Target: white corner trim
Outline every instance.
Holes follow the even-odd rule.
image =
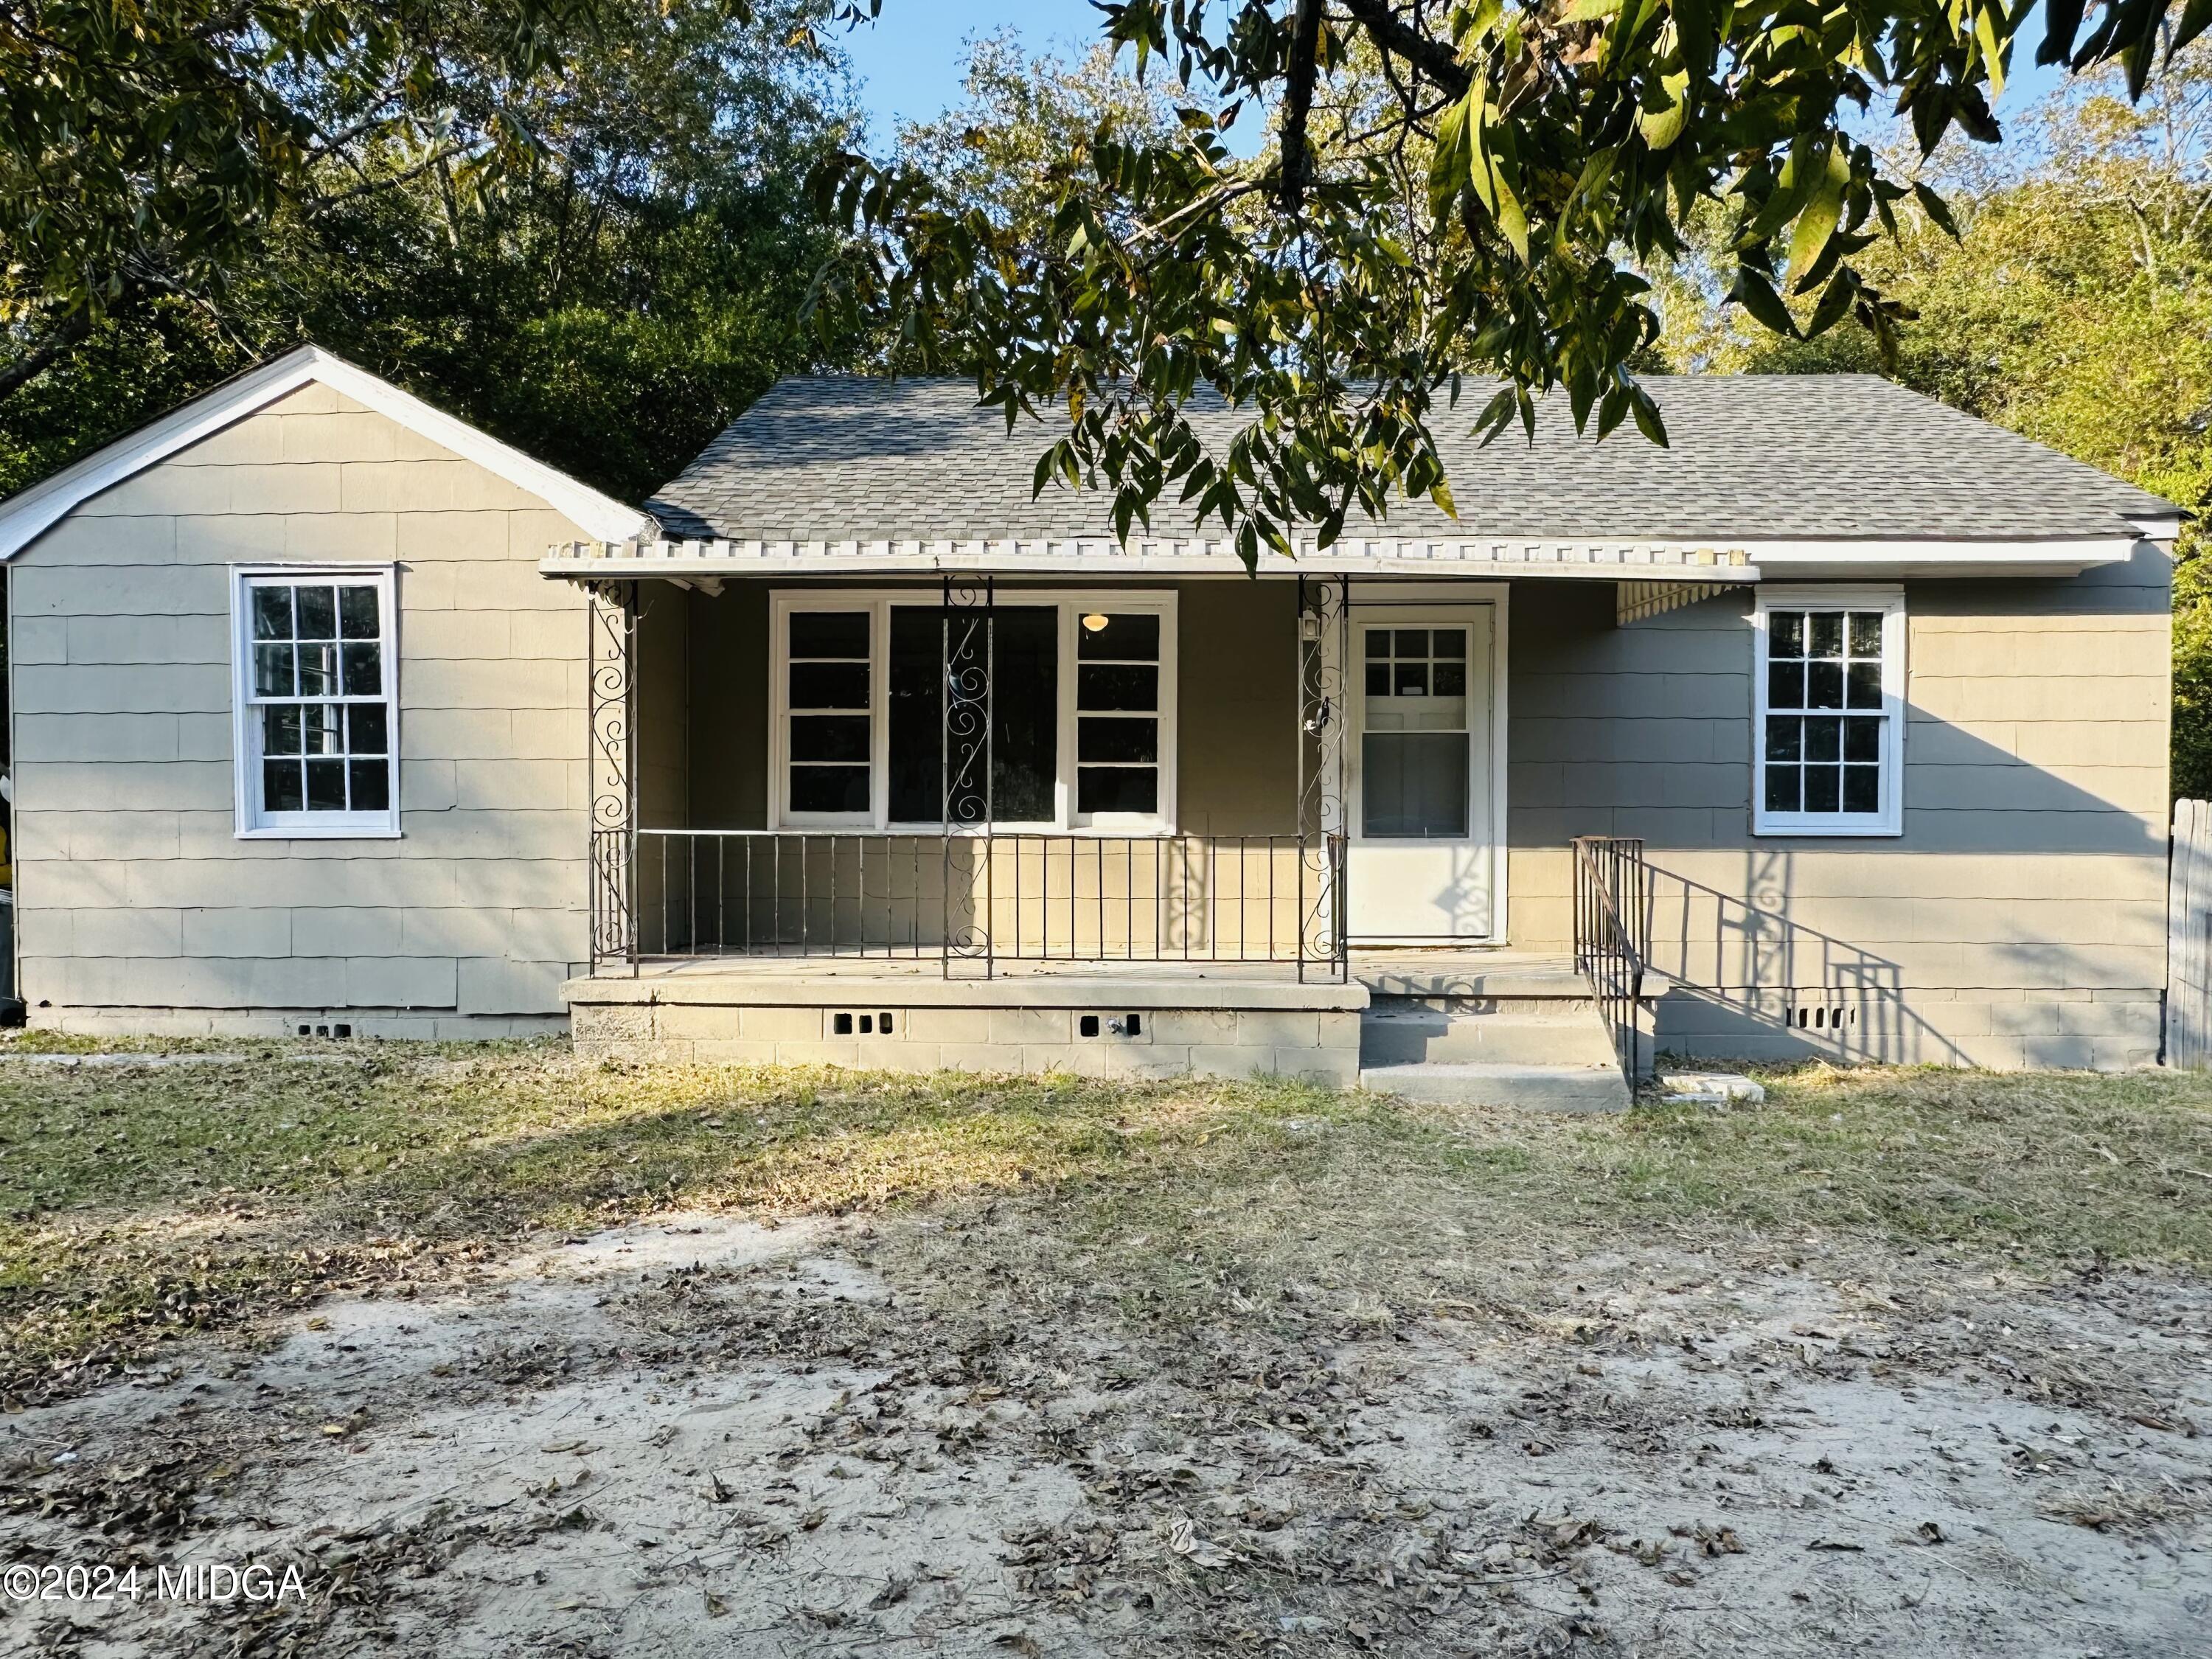
[[[320,348],[309,344],[239,376],[0,503],[0,562],[11,558],[82,502],[308,384],[324,384],[538,497],[595,538],[617,541],[653,532],[648,516],[519,451]]]

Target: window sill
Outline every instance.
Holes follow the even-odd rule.
[[[318,841],[365,840],[391,840],[402,838],[402,830],[396,826],[378,828],[343,826],[319,827],[295,827],[240,829],[234,831],[234,839],[257,841],[313,840]]]
[[[1839,822],[1832,824],[1805,823],[1778,826],[1754,823],[1751,833],[1754,837],[1796,839],[1816,838],[1899,838],[1904,833],[1901,826],[1887,824],[1856,824]]]

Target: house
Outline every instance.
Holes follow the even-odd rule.
[[[249,373],[3,504],[15,738],[19,981],[34,1024],[70,1030],[453,1036],[569,1028],[587,1050],[712,1058],[1142,1074],[1288,1071],[1446,1097],[1608,1102],[1655,1049],[2022,1066],[2148,1064],[2161,1043],[2172,506],[2042,447],[1869,376],[1656,380],[1673,445],[1584,441],[1548,409],[1532,443],[1444,441],[1461,518],[1421,506],[1248,574],[1217,536],[1170,519],[1119,543],[1099,493],[1030,489],[1039,433],[1014,434],[958,383],[825,377],[777,386],[641,510],[600,495],[318,349]]]

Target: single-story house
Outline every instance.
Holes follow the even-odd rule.
[[[12,686],[18,981],[33,1024],[72,1030],[465,1036],[571,1029],[580,1046],[640,1054],[1125,1073],[1299,1072],[1445,1097],[1607,1100],[1653,1052],[2120,1067],[2159,1056],[2164,972],[2172,506],[2047,449],[1869,376],[1655,380],[1673,443],[1583,440],[1549,407],[1532,442],[1443,441],[1460,518],[1423,504],[1251,572],[1168,502],[1124,545],[1101,493],[1030,486],[1045,428],[1006,430],[963,383],[832,376],[778,385],[642,508],[611,499],[313,347],[257,368],[0,505]]]

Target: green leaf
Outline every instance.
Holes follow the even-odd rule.
[[[1729,296],[1769,329],[1787,337],[1797,337],[1797,330],[1786,306],[1765,277],[1748,266],[1740,266]]]
[[[1486,86],[1478,76],[1463,98],[1449,108],[1440,120],[1428,175],[1428,187],[1431,212],[1441,218],[1452,204],[1473,183],[1480,165],[1480,127],[1485,112]]]
[[[1662,152],[1673,145],[1681,136],[1688,118],[1688,71],[1684,70],[1662,75],[1660,86],[1670,100],[1664,109],[1656,112],[1643,109],[1638,116],[1639,129],[1649,149]]]
[[[1956,241],[1962,240],[1948,206],[1940,194],[1924,185],[1915,181],[1912,189],[1916,200],[1928,218]],[[2212,7],[2212,0],[2204,0],[2208,7]]]
[[[1801,277],[1813,268],[1835,230],[1841,216],[1844,189],[1850,179],[1850,163],[1840,145],[1830,150],[1826,166],[1811,191],[1807,204],[1799,216],[1791,238],[1788,276],[1792,280]]]

